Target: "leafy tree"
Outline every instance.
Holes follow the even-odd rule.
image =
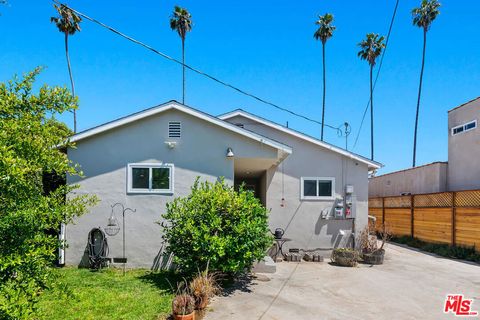
[[[62,4],[58,5],[54,4],[54,8],[58,11],[59,17],[51,17],[51,22],[55,23],[59,31],[64,34],[65,49],[68,69],[71,85],[72,94],[75,98],[75,89],[73,77],[71,67],[69,55],[68,44],[68,39],[69,35],[74,35],[78,31],[80,31],[80,23],[82,20],[80,16],[79,16],[66,6]],[[77,126],[76,109],[73,109],[74,121],[74,133],[78,132],[77,131]]]
[[[376,63],[376,59],[380,56],[382,52],[385,47],[384,41],[384,37],[377,34],[372,33],[368,33],[365,39],[361,41],[358,45],[361,49],[358,54],[361,60],[365,60],[369,63],[370,67],[370,103],[371,137],[371,159],[374,160],[374,120],[373,116],[374,112],[373,95],[373,69]]]
[[[187,33],[191,31],[193,26],[191,18],[191,14],[184,8],[178,7],[180,6],[175,6],[174,11],[170,19],[170,26],[172,30],[176,30],[181,39],[182,43],[182,74],[183,78],[182,95],[182,103],[185,103],[185,41]]]
[[[57,115],[76,108],[77,102],[66,88],[42,86],[37,94],[33,92],[34,81],[40,72],[38,68],[19,79],[15,78],[7,83],[0,83],[0,319],[31,319],[34,311],[38,295],[54,283],[51,274],[51,269],[56,257],[56,253],[62,244],[58,240],[56,233],[61,222],[71,222],[74,217],[83,214],[90,205],[94,204],[96,198],[87,196],[66,197],[75,187],[62,185],[57,188],[44,187],[43,180],[44,174],[75,175],[80,174],[78,168],[72,164],[62,150],[70,145],[67,139],[71,132],[66,126],[55,119]]]
[[[421,7],[412,9],[413,23],[414,25],[423,29],[423,44],[422,59],[420,77],[417,102],[415,124],[414,134],[413,157],[413,162],[412,166],[415,167],[416,165],[416,155],[417,135],[419,112],[423,78],[424,67],[426,47],[427,37],[427,33],[432,23],[436,18],[440,12],[439,11],[440,3],[436,0],[422,0]]]
[[[214,183],[204,182],[200,183],[197,179],[192,188],[191,194],[187,197],[180,197],[167,204],[167,212],[162,216],[166,223],[162,223],[164,230],[163,238],[168,244],[167,252],[174,254],[176,263],[182,271],[192,274],[204,269],[232,274],[239,273],[250,267],[253,262],[264,257],[267,249],[272,245],[272,238],[269,232],[267,211],[251,191],[241,189],[237,192],[222,180]]]
[[[324,130],[325,106],[326,91],[325,58],[325,47],[327,40],[331,38],[336,27],[332,25],[333,19],[333,14],[327,13],[323,16],[319,16],[319,20],[317,20],[315,24],[319,26],[314,35],[314,39],[322,41],[322,54],[323,76],[323,89],[322,112],[322,118],[321,135],[321,139],[323,142]]]

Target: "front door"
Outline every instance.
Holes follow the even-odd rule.
[[[237,192],[242,184],[244,188],[244,189],[249,190],[253,192],[256,198],[260,199],[260,187],[259,189],[260,178],[250,178],[252,177],[239,178],[235,177],[234,183],[234,187]]]

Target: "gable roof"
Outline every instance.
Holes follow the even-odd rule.
[[[283,153],[290,154],[292,153],[292,148],[286,145],[240,127],[198,110],[179,103],[178,101],[173,100],[166,103],[147,109],[132,114],[106,123],[80,132],[70,137],[70,142],[77,142],[82,140],[119,127],[169,110],[177,110],[183,112],[221,127],[256,141],[282,151]]]
[[[219,116],[220,119],[225,120],[237,116],[241,116],[246,118],[291,135],[293,136],[312,143],[316,145],[355,160],[362,163],[367,164],[369,169],[378,169],[384,166],[381,163],[368,159],[362,156],[346,150],[325,142],[317,139],[313,137],[271,121],[247,112],[241,109],[238,109]]]

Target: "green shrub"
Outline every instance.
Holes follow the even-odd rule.
[[[87,206],[94,203],[94,198],[85,196],[66,197],[75,187],[66,186],[57,188],[45,184],[45,176],[55,176],[55,173],[75,175],[80,174],[67,158],[61,147],[67,147],[67,137],[71,134],[67,127],[56,120],[55,116],[76,107],[76,100],[65,88],[42,86],[36,95],[33,90],[34,81],[41,69],[37,69],[21,79],[15,79],[7,83],[0,83],[0,319],[31,319],[39,294],[55,282],[50,272],[61,244],[58,240],[57,233],[61,222],[69,222],[75,217],[85,212]]]
[[[421,250],[439,255],[444,257],[460,259],[471,261],[475,262],[480,263],[480,254],[476,251],[475,247],[457,246],[452,246],[447,244],[429,243],[424,241],[417,238],[413,238],[408,236],[393,237],[391,241],[407,245],[411,247],[417,248]]]
[[[164,230],[163,238],[168,244],[167,253],[174,253],[174,260],[179,270],[192,274],[207,268],[212,271],[219,271],[224,273],[233,274],[241,272],[250,267],[254,261],[261,259],[273,242],[268,226],[268,214],[266,210],[252,192],[241,189],[237,192],[233,187],[226,184],[223,179],[214,183],[204,182],[200,183],[198,177],[191,190],[191,194],[186,197],[180,197],[167,204],[167,213],[161,216],[166,220],[162,223]]]

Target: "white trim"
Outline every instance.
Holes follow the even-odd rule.
[[[334,200],[335,198],[335,178],[333,177],[301,177],[300,182],[300,199],[303,200]],[[317,196],[305,196],[304,193],[304,181],[307,180],[315,180],[317,184]],[[331,181],[332,186],[331,191],[331,196],[318,196],[318,182],[321,181]]]
[[[170,195],[174,193],[174,164],[166,163],[129,163],[127,166],[127,194],[165,194]],[[169,168],[169,189],[151,189],[152,179],[152,168]],[[132,188],[132,181],[133,183],[132,174],[132,168],[149,168],[149,189],[142,189]]]
[[[155,107],[121,118],[73,135],[70,139],[71,142],[76,142],[101,133],[133,122],[145,118],[158,114],[165,111],[173,109],[181,111],[201,119],[217,125],[221,127],[257,141],[261,143],[283,151],[284,153],[291,154],[292,152],[292,148],[288,146],[252,132],[245,130],[230,123],[207,114],[183,105],[175,101],[172,101],[165,104]]]
[[[461,125],[456,126],[451,128],[451,136],[452,136],[465,133],[466,132],[473,130],[477,128],[477,120],[471,120],[473,121],[469,121]],[[476,125],[472,128],[466,129],[465,127],[473,122]],[[463,131],[462,131],[458,133],[454,133],[454,130],[463,127]]]
[[[242,110],[236,110],[229,113],[224,114],[219,116],[219,119],[225,120],[237,116],[241,116],[254,121],[258,122],[267,126],[289,134],[298,138],[305,140],[322,147],[332,151],[336,152],[352,159],[368,165],[369,169],[378,169],[382,167],[380,163],[366,159],[360,156],[340,148],[334,146],[309,136],[291,129],[285,127],[262,118],[256,116],[246,112]]]

